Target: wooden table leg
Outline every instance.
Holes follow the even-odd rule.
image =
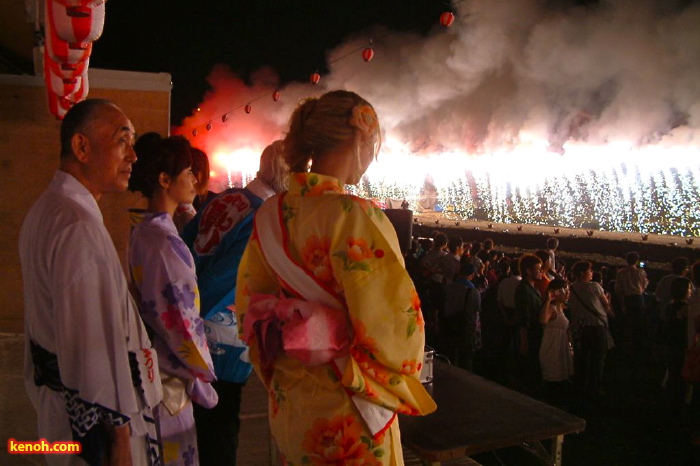
[[[550,450],[550,464],[557,466],[562,466],[562,447],[563,443],[564,435],[558,435],[552,439]]]

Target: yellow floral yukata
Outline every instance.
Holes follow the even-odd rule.
[[[415,415],[425,415],[435,410],[435,404],[419,381],[424,345],[424,323],[417,294],[405,268],[394,228],[382,211],[369,201],[345,194],[337,179],[313,173],[291,174],[290,187],[282,202],[285,248],[292,260],[311,274],[315,281],[345,305],[354,332],[349,361],[342,374],[333,363],[307,367],[281,351],[270,371],[261,370],[259,349],[253,337],[249,342],[251,359],[256,372],[268,389],[271,431],[288,465],[364,464],[403,464],[398,423],[396,416],[374,438],[350,398],[353,393],[394,412]],[[296,297],[278,277],[267,262],[260,245],[256,227],[240,264],[236,301],[239,320],[243,321],[251,295],[261,293]],[[266,202],[279,202],[275,197]]]

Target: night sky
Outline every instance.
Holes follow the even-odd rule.
[[[409,30],[426,34],[438,24],[440,14],[460,1],[434,0],[207,0],[194,1],[169,0],[114,0],[106,3],[106,17],[103,35],[96,43],[91,58],[91,66],[98,68],[170,73],[173,79],[172,104],[172,124],[176,125],[198,105],[207,89],[206,77],[215,64],[224,63],[239,76],[246,80],[251,73],[264,66],[272,67],[279,76],[281,86],[292,81],[307,81],[309,73],[317,70],[323,74],[326,69],[326,52],[340,44],[350,35],[377,25],[384,25],[390,30]],[[596,4],[597,0],[549,0],[546,5],[554,9],[579,5]]]
[[[237,74],[245,79],[252,72],[264,66],[270,66],[279,74],[281,84],[307,79],[310,71],[326,72],[325,53],[342,42],[351,33],[380,23],[392,29],[407,29],[424,32],[435,26],[440,14],[449,6],[449,2],[424,0],[382,1],[373,0],[341,1],[293,0],[263,0],[229,1],[222,0],[182,1],[121,0],[108,2],[103,36],[96,42],[90,66],[101,68],[171,73],[174,85],[172,95],[172,123],[176,125],[196,107],[207,87],[205,79],[216,63],[226,64]]]

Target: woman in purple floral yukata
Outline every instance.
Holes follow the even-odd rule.
[[[146,211],[130,210],[134,225],[130,239],[129,266],[135,297],[139,305],[141,316],[148,329],[158,356],[164,396],[156,411],[159,420],[164,461],[166,465],[199,465],[192,401],[208,408],[213,407],[219,399],[210,384],[215,378],[213,366],[205,338],[203,324],[199,314],[199,299],[193,259],[188,249],[179,236],[173,221],[173,215],[178,204],[193,202],[196,180],[191,171],[192,149],[187,139],[178,136],[163,138],[153,132],[139,138],[135,147],[138,159],[133,168],[129,189],[143,194],[148,202]]]

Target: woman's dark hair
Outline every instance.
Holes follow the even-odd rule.
[[[188,140],[182,136],[172,136],[164,139],[158,133],[146,133],[137,140],[134,147],[138,159],[133,165],[131,177],[129,181],[129,190],[133,192],[140,192],[147,198],[151,198],[159,186],[159,177],[162,172],[174,179],[185,169],[192,165],[192,148]]]
[[[698,287],[700,286],[700,260],[699,260],[695,262],[694,262],[691,267],[691,273],[692,279],[694,284]]]
[[[576,279],[580,278],[583,274],[584,273],[589,270],[592,269],[592,263],[590,262],[584,261],[580,261],[576,263],[575,263],[572,269],[572,273],[575,280]]]
[[[519,261],[519,267],[521,274],[524,280],[526,271],[533,269],[537,265],[542,263],[540,258],[533,254],[524,254],[520,257]]]
[[[199,148],[191,147],[192,157],[192,163],[191,165],[193,174],[197,180],[198,191],[202,190],[205,192],[199,194],[205,194],[208,187],[210,176],[210,164],[206,153]]]
[[[547,291],[553,291],[566,288],[568,286],[568,282],[566,280],[560,279],[553,279],[548,285],[547,287]]]
[[[445,234],[441,233],[440,233],[434,237],[433,242],[433,248],[436,249],[440,249],[447,245],[448,243],[448,238]]]
[[[670,296],[672,300],[677,301],[686,301],[688,296],[688,292],[691,286],[691,281],[684,277],[677,277],[671,282],[670,289]]]
[[[550,261],[551,257],[548,251],[543,250],[539,249],[541,250],[537,250],[533,253],[538,257],[539,257],[542,262],[543,267],[548,261]]]

